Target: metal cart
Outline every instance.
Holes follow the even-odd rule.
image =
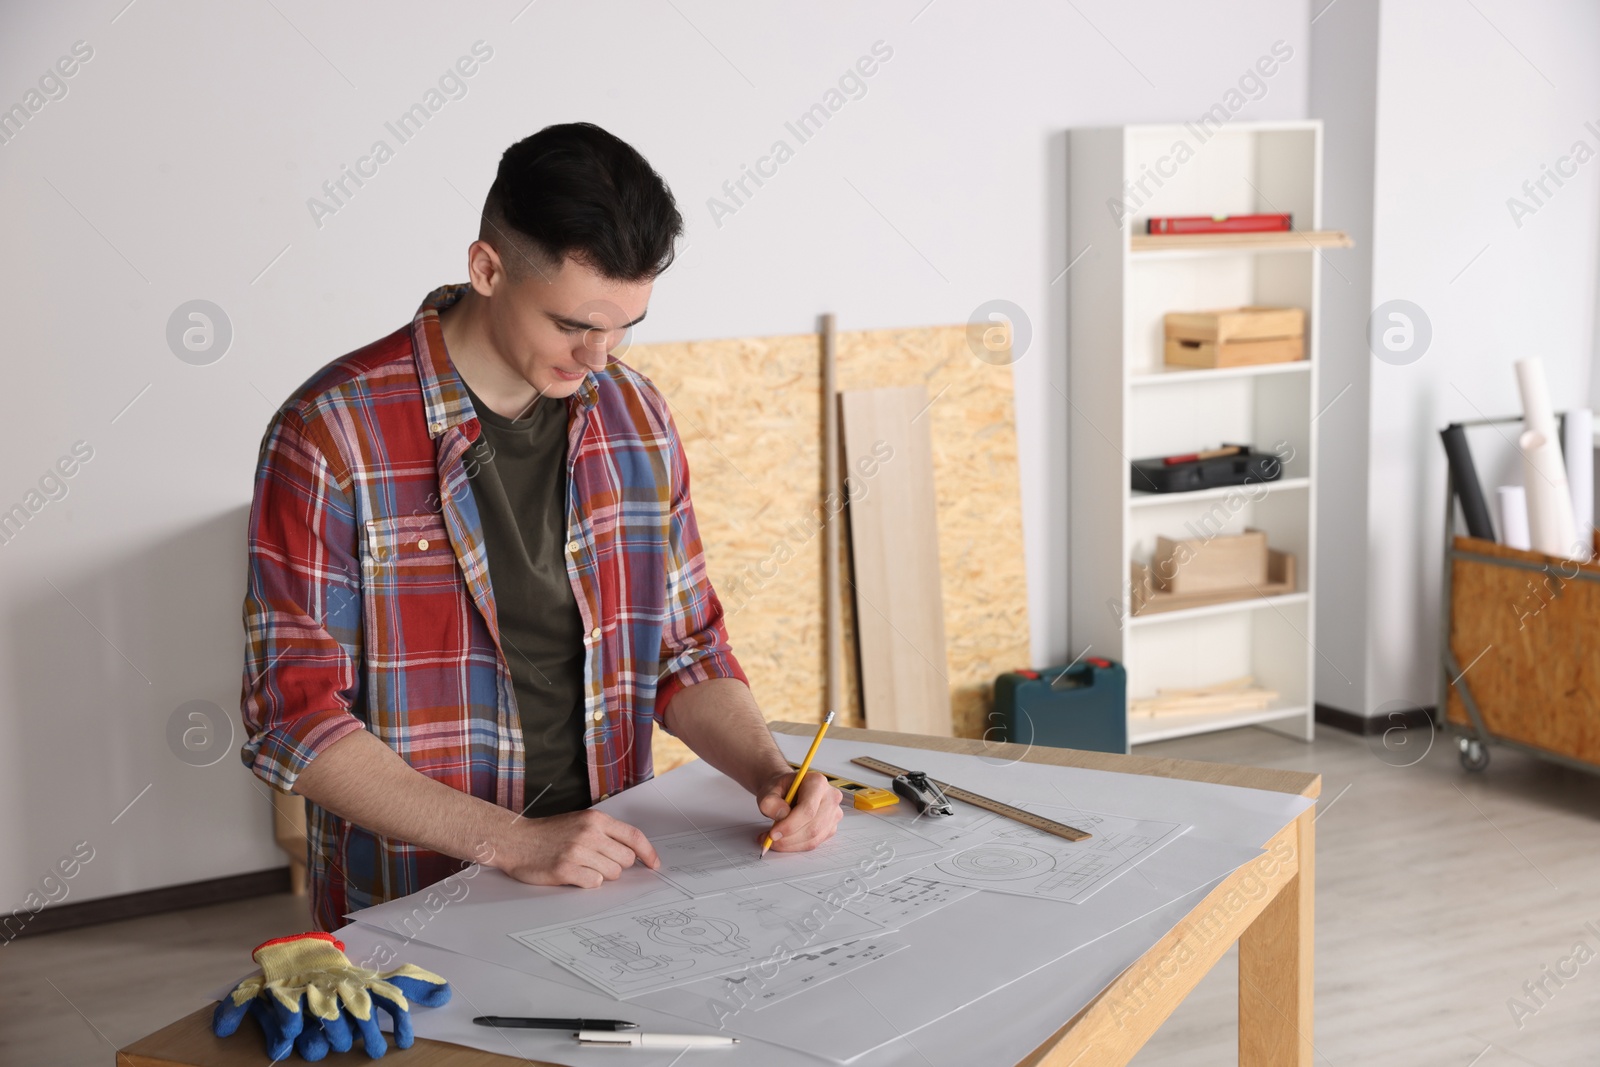
[[[1470,772],[1482,772],[1490,762],[1489,744],[1499,745],[1588,773],[1600,774],[1600,764],[1494,733],[1486,725],[1483,710],[1452,648],[1455,564],[1459,561],[1531,572],[1549,577],[1551,568],[1550,557],[1541,557],[1542,562],[1496,556],[1457,547],[1455,488],[1453,474],[1448,474],[1441,597],[1441,671],[1433,725],[1440,731],[1456,735],[1461,765]],[[1460,421],[1462,427],[1521,425],[1521,416]],[[1562,570],[1561,580],[1600,583],[1600,571],[1582,569],[1574,565],[1571,575]],[[1461,723],[1449,721],[1449,694],[1452,686],[1459,697],[1468,721]]]

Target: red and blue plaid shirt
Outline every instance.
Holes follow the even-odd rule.
[[[516,812],[524,805],[524,748],[511,677],[501,648],[481,524],[468,478],[467,453],[481,433],[474,409],[444,346],[437,312],[460,298],[464,285],[430,293],[410,325],[325,367],[276,412],[262,443],[249,526],[249,569],[244,619],[247,641],[242,707],[248,737],[242,759],[262,780],[286,792],[318,752],[353,731],[369,729],[423,775]],[[584,727],[591,796],[598,800],[652,777],[651,730],[680,688],[713,677],[744,678],[727,640],[721,605],[707,577],[689,490],[689,469],[665,400],[647,378],[613,359],[568,399],[567,567],[586,633]],[[415,892],[464,867],[462,861],[369,831],[309,804],[308,847],[313,917],[324,931],[341,926],[345,913]]]

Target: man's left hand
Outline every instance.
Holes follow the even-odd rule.
[[[794,776],[793,771],[772,777],[757,795],[758,807],[762,814],[776,821],[771,833],[773,851],[807,851],[817,847],[832,837],[842,817],[842,793],[830,784],[824,775],[810,771],[803,780],[792,806],[784,802]]]

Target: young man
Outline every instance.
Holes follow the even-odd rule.
[[[651,733],[659,723],[751,793],[761,814],[776,821],[775,850],[809,850],[832,836],[841,814],[838,791],[810,773],[791,808],[783,800],[793,775],[770,736],[728,643],[721,606],[705,572],[682,447],[661,393],[609,352],[645,314],[654,279],[669,263],[683,223],[665,183],[632,147],[589,123],[548,127],[505,151],[467,259],[469,282],[430,293],[409,326],[320,370],[276,412],[263,442],[250,521],[243,759],[266,783],[307,797],[313,918],[324,931],[342,925],[344,913],[415,892],[478,860],[531,884],[597,887],[636,861],[660,862],[643,833],[588,806],[652,776]]]

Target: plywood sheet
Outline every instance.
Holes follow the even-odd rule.
[[[1593,639],[1600,616],[1600,581],[1600,567],[1470,538],[1455,537],[1455,549],[1495,559],[1531,564],[1542,569],[1535,571],[1462,558],[1453,560],[1450,645],[1491,734],[1590,763],[1600,763],[1600,644]],[[1469,720],[1457,687],[1450,687],[1446,712],[1450,721],[1464,726]]]
[[[767,718],[817,723],[824,711],[822,523],[841,519],[823,499],[820,337],[803,335],[634,346],[620,357],[652,379],[667,397],[690,461],[692,491],[710,575],[725,605],[733,645]],[[956,735],[981,737],[988,724],[994,676],[1029,662],[1029,637],[1011,370],[1002,353],[973,354],[966,325],[839,333],[838,374],[841,391],[922,384],[928,394],[948,666]],[[845,656],[843,725],[862,723],[854,659]],[[657,731],[657,768],[663,769],[685,759],[685,749]],[[855,648],[853,611],[846,596],[844,648]]]
[[[867,727],[937,736],[952,736],[931,442],[925,416],[930,405],[925,387],[918,385],[843,392],[840,397],[848,478],[846,485],[853,565],[852,588],[860,651],[861,695]]]

